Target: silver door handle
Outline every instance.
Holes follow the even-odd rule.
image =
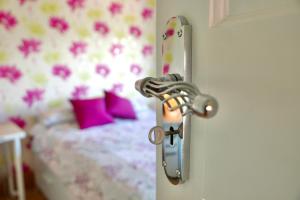
[[[218,104],[215,98],[211,96],[206,94],[202,94],[199,90],[194,84],[187,82],[183,81],[182,77],[178,74],[169,74],[166,76],[158,78],[148,77],[136,81],[135,87],[143,96],[148,97],[155,97],[161,100],[162,104],[167,104],[169,111],[174,111],[180,109],[182,115],[194,114],[200,117],[206,118],[210,118],[214,116],[217,112],[218,108]],[[174,100],[176,103],[172,105],[170,101]]]
[[[144,96],[148,98],[155,97],[161,101],[161,105],[162,112],[158,122],[161,126],[156,126],[151,129],[148,135],[149,141],[153,144],[162,145],[162,163],[166,176],[171,183],[176,185],[185,182],[189,176],[190,148],[191,124],[191,116],[193,115],[204,118],[210,118],[216,115],[218,108],[218,103],[215,98],[209,95],[201,93],[197,86],[191,83],[192,79],[192,27],[183,16],[177,16],[169,19],[167,23],[163,36],[162,47],[162,55],[163,61],[161,71],[164,76],[156,78],[148,77],[136,81],[135,88]]]

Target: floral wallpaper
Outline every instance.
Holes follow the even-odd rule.
[[[155,19],[155,0],[0,0],[0,121],[10,119],[23,128],[26,124],[26,116],[33,115],[45,109],[65,106],[70,98],[83,98],[102,95],[103,89],[112,90],[126,96],[131,97],[138,94],[133,89],[135,80],[153,73],[154,69]]]

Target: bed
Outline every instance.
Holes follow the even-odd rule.
[[[138,120],[126,120],[116,119],[116,123],[79,130],[75,122],[62,123],[46,128],[43,124],[39,123],[33,128],[31,132],[34,137],[33,144],[33,148],[35,163],[35,171],[37,184],[49,200],[75,200],[79,199],[92,200],[155,200],[155,183],[156,179],[155,170],[155,146],[149,143],[147,136],[147,130],[154,126],[155,120],[155,115],[153,111],[149,109],[138,113]]]

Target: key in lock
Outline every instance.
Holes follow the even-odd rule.
[[[171,136],[170,143],[171,144],[173,143],[172,138],[173,140],[173,135],[178,134],[182,139],[182,134],[183,132],[182,127],[182,123],[178,129],[179,130],[174,130],[173,127],[169,129],[171,130],[169,131],[164,131],[164,129],[162,127],[158,126],[156,126],[150,129],[148,136],[149,141],[153,144],[158,145],[162,143],[165,137],[166,136],[170,135]]]

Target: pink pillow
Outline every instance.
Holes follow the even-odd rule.
[[[105,106],[105,102],[103,98],[93,98],[95,99],[90,99],[82,100],[78,99],[74,100],[70,100],[71,104],[72,104],[75,115],[80,128],[81,129],[89,128],[89,127],[111,123],[114,121],[112,116],[108,113],[107,112]]]
[[[112,116],[120,118],[129,119],[137,119],[136,114],[132,105],[130,101],[129,100],[118,96],[114,93],[113,92],[105,91],[105,98],[106,108],[107,110]]]

